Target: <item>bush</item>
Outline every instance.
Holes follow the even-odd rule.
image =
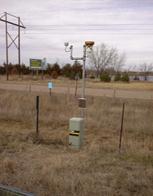
[[[140,80],[138,76],[134,76],[133,80],[138,81]]]
[[[63,76],[67,77],[73,80],[74,80],[77,78],[75,77],[82,78],[82,65],[78,62],[76,60],[72,66],[70,64],[66,64],[62,69],[62,72],[61,72]]]
[[[71,68],[71,74],[70,79],[75,79],[76,75],[78,78],[82,78],[82,66],[79,62],[75,61]]]
[[[54,63],[56,64],[53,64],[51,68],[52,72],[54,72],[55,71],[58,75],[59,76],[61,72],[60,65],[57,64],[59,63]]]
[[[66,77],[70,78],[71,74],[71,71],[72,69],[70,64],[67,64],[63,66],[62,71],[62,75]]]
[[[115,81],[120,81],[121,79],[121,74],[120,73],[116,73],[114,80]]]
[[[110,82],[111,80],[111,78],[107,72],[105,72],[100,75],[100,80],[104,82]]]
[[[129,77],[128,73],[124,73],[121,78],[121,81],[125,82],[129,82]]]
[[[95,76],[94,75],[90,75],[90,79],[95,79]]]
[[[60,66],[56,63],[52,65],[50,64],[48,64],[47,73],[52,76],[53,75],[54,76],[55,75],[57,75],[57,77],[60,75],[61,71]],[[56,71],[56,74],[55,73]]]
[[[75,80],[76,73],[75,75],[75,73],[71,71],[69,79],[70,77],[71,80]]]
[[[54,71],[51,73],[51,77],[54,79],[57,79],[59,75],[58,74],[56,71]]]

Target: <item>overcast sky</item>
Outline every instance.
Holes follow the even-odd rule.
[[[22,62],[28,64],[30,58],[41,58],[46,57],[48,62],[53,62],[57,61],[60,63],[70,62],[69,54],[64,52],[64,42],[68,41],[74,45],[75,55],[79,56],[82,55],[82,46],[85,40],[95,40],[95,46],[104,43],[117,48],[122,54],[122,52],[126,53],[126,62],[127,66],[131,65],[140,64],[144,62],[153,62],[153,0],[0,0],[0,17],[4,11],[21,17],[22,22],[26,26],[26,30],[23,30],[21,34],[21,44],[22,48],[21,52],[22,58]],[[0,21],[0,63],[5,62],[5,25]],[[13,63],[17,62],[17,50],[13,47],[9,50],[10,54],[10,59]],[[15,36],[16,29],[10,25],[9,28],[10,32]],[[9,20],[16,22],[10,16]]]

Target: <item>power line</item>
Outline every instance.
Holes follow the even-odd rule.
[[[45,30],[47,31],[52,30],[63,29],[61,30],[67,29],[65,30],[70,29],[75,29],[75,28],[91,30],[100,30],[98,29],[103,30],[153,30],[153,24],[106,24],[96,25],[98,24],[94,25],[84,25],[80,24],[76,25],[71,25],[72,24],[68,25],[29,25],[27,26],[28,30]]]
[[[134,33],[130,32],[121,32],[123,33],[115,32],[93,32],[96,34],[101,34],[105,35],[103,34],[110,35],[153,35],[153,31],[152,33],[147,32],[149,33],[145,32],[136,32],[138,33],[132,32]],[[35,33],[27,32],[26,31],[25,36],[32,35],[32,36],[35,35],[67,35],[72,34],[72,32],[67,33],[69,32],[49,32]],[[86,34],[91,34],[91,32],[80,32],[83,34],[85,33]],[[81,34],[78,32],[73,32],[74,35],[75,34]],[[5,34],[0,34],[0,36],[2,36]]]
[[[135,25],[138,26],[142,26],[153,25],[153,23],[147,23],[149,24],[145,23],[111,23],[107,24],[66,24],[62,25],[56,24],[47,24],[49,25],[45,24],[46,25],[42,24],[44,25],[34,24],[28,25],[29,27],[32,26],[32,27],[35,26],[44,26],[42,27],[47,26],[131,26]]]
[[[132,27],[131,26],[126,24],[126,26],[122,24],[118,25],[116,23],[114,27],[111,25],[79,25],[40,25],[32,26],[28,26],[28,31],[49,31],[66,30],[83,30],[100,31],[132,31],[152,31],[153,29],[153,24],[149,24],[149,26],[145,25],[146,24],[140,26],[136,26]],[[143,26],[143,28],[141,27]]]
[[[31,25],[27,25],[27,29],[30,31],[38,30],[43,31],[43,30],[48,31],[61,29],[63,30],[79,28],[87,30],[131,30],[129,31],[134,30],[153,30],[153,28],[149,28],[152,27],[153,27],[153,24],[136,24],[120,23],[122,24],[117,23],[119,24],[115,23],[117,24],[74,24],[60,25],[56,24],[52,25],[51,24],[47,25],[37,25],[35,24]],[[24,27],[23,24],[22,27]],[[134,25],[134,29],[133,27]]]
[[[127,34],[127,33],[132,34],[153,34],[153,29],[95,29],[97,28],[93,29],[89,28],[83,29],[68,29],[65,28],[61,29],[35,29],[31,30],[33,29],[28,29],[23,33],[28,34],[50,34],[59,33],[63,34],[65,33],[69,34],[72,33],[76,33],[81,32],[81,33],[85,32],[88,33],[92,32],[97,33],[112,33]],[[9,31],[13,32],[16,30],[13,29]]]
[[[96,33],[97,36],[97,34],[104,35],[110,35],[112,36],[119,35],[117,36],[121,35],[119,36],[131,35],[135,35],[139,36],[148,35],[153,36],[153,33]],[[43,35],[47,35],[45,36],[49,35],[53,36],[56,35],[54,36],[59,35],[69,35],[72,33],[53,33],[55,34],[51,33],[29,33],[26,35],[33,35],[31,36],[38,35],[36,36]],[[72,34],[77,35],[78,34],[79,36],[79,33],[74,33]],[[87,34],[86,32],[85,34]]]
[[[68,30],[77,31],[75,30],[81,31],[86,30],[90,30],[95,31],[93,30],[98,31],[152,31],[153,29],[153,28],[148,29],[132,28],[134,29],[130,28],[131,29],[125,28],[127,29],[123,28],[108,28],[110,29],[102,28],[76,28],[78,29],[74,28],[55,28],[49,29],[50,28],[46,29],[28,29],[26,30],[30,32],[31,31],[37,32],[35,31],[55,31],[64,30]]]

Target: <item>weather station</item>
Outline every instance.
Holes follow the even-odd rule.
[[[81,145],[82,146],[84,138],[85,120],[85,113],[86,105],[85,88],[85,69],[86,63],[87,53],[92,51],[94,43],[94,41],[85,41],[84,45],[83,46],[83,56],[81,57],[74,57],[73,54],[73,45],[69,45],[68,41],[64,43],[65,48],[65,52],[69,52],[70,54],[70,59],[75,61],[78,60],[83,61],[82,76],[82,91],[81,95],[82,95],[78,100],[78,105],[80,109],[81,107],[81,114],[79,118],[78,117],[74,117],[69,120],[69,145],[76,149],[80,149]]]

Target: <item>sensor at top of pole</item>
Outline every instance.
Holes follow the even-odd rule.
[[[64,45],[66,47],[70,46],[69,45],[69,42],[65,42]]]
[[[88,48],[92,48],[94,44],[94,41],[85,41],[85,46]]]

